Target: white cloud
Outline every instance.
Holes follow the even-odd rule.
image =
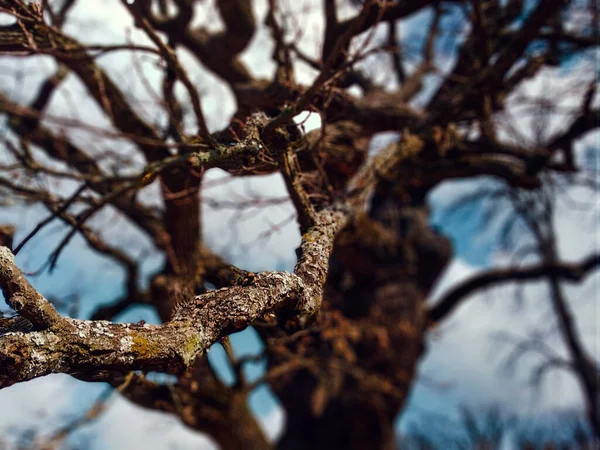
[[[45,415],[51,415],[56,412],[69,405],[71,398],[69,395],[65,395],[65,390],[69,390],[69,385],[73,381],[71,377],[64,375],[51,375],[26,382],[20,383],[1,390],[0,392],[2,408],[0,408],[0,427],[11,426],[19,426],[36,414]]]
[[[594,60],[581,59],[567,72],[562,68],[543,67],[536,76],[521,83],[507,98],[505,111],[496,115],[500,125],[498,130],[502,139],[507,139],[521,145],[534,143],[538,144],[546,142],[550,137],[565,130],[570,124],[581,112],[584,96],[594,78]],[[600,97],[596,95],[596,104]],[[552,96],[547,96],[550,91]]]
[[[517,301],[514,285],[506,285],[487,291],[477,292],[463,302],[440,328],[432,332],[428,352],[421,366],[422,372],[436,380],[451,385],[449,390],[435,392],[449,404],[462,399],[472,403],[485,403],[498,402],[514,412],[543,411],[555,408],[581,408],[584,403],[579,385],[572,373],[554,371],[542,382],[538,396],[528,383],[533,369],[543,359],[533,353],[522,359],[513,377],[501,370],[508,354],[514,347],[514,343],[500,343],[491,338],[497,332],[508,332],[526,339],[535,330],[541,334],[542,341],[561,357],[568,358],[568,352],[557,329],[545,282],[541,280],[523,288],[521,301]],[[561,258],[568,261],[578,261],[598,249],[597,227],[600,208],[596,197],[587,207],[574,213],[571,205],[558,201],[555,206],[554,219]],[[563,284],[564,293],[575,320],[576,326],[587,349],[596,359],[600,361],[600,342],[598,330],[600,316],[597,304],[600,287],[600,273],[595,272],[579,284]],[[431,295],[433,299],[439,299],[447,290],[484,269],[473,267],[459,260],[453,260]],[[514,264],[509,255],[498,255],[493,260],[495,265]],[[567,188],[562,194],[571,194]]]
[[[115,398],[107,412],[102,417],[91,429],[97,439],[96,444],[97,448],[109,448],[115,450],[137,448],[148,450],[161,450],[167,448],[178,449],[217,450],[217,446],[210,438],[183,425],[178,419],[171,415],[145,409],[138,407],[120,397]]]
[[[285,412],[281,407],[276,407],[267,415],[258,417],[261,427],[266,435],[273,441],[277,440],[280,436],[284,429],[285,421]]]
[[[303,111],[294,117],[294,121],[297,125],[301,126],[306,133],[307,133],[315,129],[319,129],[321,126],[321,118],[319,114],[313,112],[307,111]]]
[[[487,294],[478,294],[473,296],[457,309],[447,323],[438,330],[432,332],[429,341],[428,351],[420,370],[430,378],[449,387],[446,391],[437,392],[441,397],[445,396],[452,403],[461,401],[478,404],[499,403],[513,412],[540,411],[558,407],[577,407],[583,404],[578,384],[571,375],[556,372],[551,378],[547,378],[540,388],[540,396],[536,398],[528,380],[534,359],[526,358],[517,366],[514,376],[503,372],[503,364],[508,353],[515,344],[498,342],[491,338],[495,332],[508,331],[524,338],[535,323],[547,315],[547,310],[538,307],[538,318],[534,306],[540,306],[540,298],[534,298],[545,292],[541,286],[535,286],[527,295],[529,304],[519,309],[515,307],[512,290],[499,289]],[[558,346],[553,347],[561,353]]]
[[[203,227],[204,239],[213,249],[233,262],[251,270],[262,270],[273,269],[284,264],[288,265],[295,260],[294,250],[300,244],[300,236],[296,222],[293,207],[289,201],[275,206],[260,206],[241,209],[229,208],[218,209],[210,208],[205,202],[203,208]],[[287,190],[279,173],[265,176],[233,178],[225,184],[203,190],[203,195],[210,198],[248,203],[255,200],[287,197]],[[205,181],[209,187],[212,182],[227,176],[222,170],[211,170],[206,173]]]
[[[454,286],[472,276],[482,270],[467,263],[460,259],[454,258],[448,265],[438,280],[428,299],[429,302],[434,303],[445,293]]]
[[[4,436],[7,441],[16,445],[24,431],[32,428],[40,436],[51,432],[64,421],[64,415],[70,411],[73,407],[75,389],[78,382],[66,375],[58,374],[43,377],[11,386],[0,391],[0,436]]]

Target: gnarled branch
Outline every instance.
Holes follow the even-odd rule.
[[[600,254],[593,254],[578,263],[545,263],[524,268],[515,268],[497,269],[477,275],[455,287],[433,306],[428,312],[429,326],[433,326],[447,317],[463,302],[472,294],[477,291],[500,283],[520,281],[530,281],[549,276],[560,278],[572,282],[580,281],[593,270],[600,265]]]

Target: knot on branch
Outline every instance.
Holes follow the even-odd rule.
[[[29,320],[38,329],[45,329],[50,327],[61,319],[59,315],[50,302],[37,292],[27,281],[23,273],[15,264],[15,257],[9,248],[4,246],[0,246],[0,288],[8,305],[21,316]]]
[[[0,336],[7,333],[14,332],[30,332],[33,328],[33,324],[28,319],[21,317],[17,315],[9,317],[4,317],[0,311]]]

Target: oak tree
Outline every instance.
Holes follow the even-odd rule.
[[[223,0],[211,5],[192,0],[122,0],[121,7],[142,40],[98,45],[87,43],[83,26],[68,28],[72,10],[90,4],[89,0],[1,0],[0,52],[3,58],[45,58],[56,70],[38,84],[30,102],[19,101],[4,84],[0,89],[0,111],[7,129],[1,141],[0,201],[46,207],[47,217],[17,232],[7,223],[0,231],[0,287],[14,316],[0,319],[0,388],[54,373],[65,373],[84,381],[108,383],[136,405],[173,414],[189,427],[207,434],[223,449],[394,449],[394,421],[404,407],[425,349],[425,337],[475,291],[506,282],[548,280],[559,332],[569,351],[569,366],[582,386],[590,425],[600,434],[597,400],[598,366],[582,343],[560,283],[581,281],[599,265],[598,253],[578,262],[561,262],[545,204],[549,184],[578,182],[585,169],[575,153],[575,142],[599,127],[595,78],[590,66],[570,93],[577,103],[559,128],[537,140],[517,139],[507,123],[508,103],[519,87],[547,68],[573,66],[573,58],[592,56],[598,47],[597,6],[593,1],[559,0],[369,0],[350,2],[326,0],[314,4],[322,26],[316,55],[306,51],[312,18],[292,15],[288,2],[269,0],[260,14],[251,0]],[[444,181],[488,176],[500,182],[537,239],[539,263],[491,270],[456,286],[432,306],[425,302],[454,253],[450,241],[429,224],[428,195]],[[220,169],[235,178],[279,173],[284,181],[301,237],[294,271],[249,272],[233,265],[203,238],[201,201],[207,170]],[[61,221],[69,230],[56,240],[44,269],[53,269],[75,236],[81,236],[89,249],[111,260],[126,273],[123,295],[100,308],[87,320],[71,318],[32,286],[13,257],[52,221]],[[267,383],[287,414],[284,432],[276,444],[267,440],[246,400],[257,384],[245,380],[243,367],[252,360],[234,357],[227,336],[251,326],[262,339],[267,370],[260,383]],[[92,219],[107,210],[123,218],[164,257],[164,263],[145,287],[140,269],[143,257],[129,251],[125,237],[105,236]],[[151,89],[153,116],[133,100],[121,78],[131,76],[142,84],[144,74],[122,73],[101,59],[117,52],[127,58],[150,57],[160,78],[158,89]],[[228,88],[236,107],[226,127],[215,131],[203,95],[203,86],[189,64],[190,58]],[[75,99],[78,106],[93,105],[103,114],[97,124],[55,113],[51,100],[66,81],[77,80],[88,96]],[[214,343],[223,343],[236,378],[232,386],[224,383],[207,360],[207,351]],[[275,63],[268,76],[248,62],[247,49],[259,32],[268,34],[270,44],[259,49]],[[135,304],[154,307],[163,323],[116,323],[115,316]],[[294,118],[306,111],[317,115],[321,126],[308,132]],[[410,40],[403,39],[404,24],[421,13],[420,33]],[[372,154],[373,139],[385,132],[395,132],[392,142]],[[172,374],[176,381],[167,385],[144,375],[149,372]],[[211,7],[221,26],[211,28],[201,19]],[[160,197],[159,206],[146,201],[150,189]],[[544,100],[558,104],[559,93]],[[215,202],[236,202],[224,195]]]

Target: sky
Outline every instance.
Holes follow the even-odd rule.
[[[551,324],[545,287],[539,283],[526,286],[521,303],[515,300],[515,287],[504,287],[474,296],[428,338],[428,351],[419,368],[420,377],[398,426],[404,430],[433,412],[453,417],[461,404],[482,405],[497,403],[510,411],[531,414],[557,409],[581,408],[582,400],[574,378],[565,373],[552,373],[535,392],[527,380],[537,360],[526,357],[511,376],[502,368],[510,346],[493,337],[508,331],[522,337],[536,328],[545,334]],[[487,178],[441,184],[431,195],[432,222],[453,241],[456,256],[439,281],[431,302],[457,283],[489,267],[510,264],[510,252],[502,248],[499,236],[506,207],[491,216],[483,199],[457,209],[457,199],[496,184]],[[240,267],[252,270],[292,270],[299,237],[290,203],[265,210],[249,210],[241,216],[230,211],[211,208],[209,200],[203,204],[203,231],[208,244]],[[0,404],[12,406],[0,409],[0,433],[15,437],[30,425],[44,432],[69,421],[91,406],[104,389],[102,384],[87,384],[63,375],[53,375],[0,390]],[[71,438],[71,443],[94,438],[94,448],[127,449],[135,443],[149,449],[176,448],[215,448],[209,438],[190,431],[169,415],[143,410],[113,394],[110,405],[97,421],[83,427]],[[68,313],[85,318],[98,305],[116,298],[121,292],[122,273],[108,261],[89,252],[78,236],[60,259],[56,272],[31,278],[31,283],[45,295],[61,298],[71,295],[79,296],[81,307]],[[575,261],[599,247],[597,232],[600,209],[599,199],[573,187],[565,196],[586,205],[575,212],[568,202],[557,202],[555,220],[561,257]],[[138,31],[123,32],[132,22],[116,0],[97,2],[85,1],[73,13],[74,20],[67,30],[88,43],[121,43],[126,35],[138,42],[145,41]],[[159,91],[159,80],[153,61],[143,57],[136,61],[119,53],[101,58],[101,64],[122,82],[130,97],[137,99],[136,108],[147,120],[156,120],[149,90]],[[587,349],[600,360],[600,343],[596,325],[600,319],[596,302],[600,278],[596,273],[579,286],[565,287]],[[31,98],[41,77],[52,73],[54,65],[48,58],[26,59],[0,58],[0,86],[10,86],[10,94],[21,102]],[[231,198],[284,197],[286,188],[278,175],[218,183],[228,175],[218,170],[208,171],[206,182],[215,185],[203,193],[208,199]],[[181,58],[202,88],[202,101],[212,131],[226,125],[234,107],[230,91],[185,53]],[[144,257],[144,272],[147,276],[160,266],[161,259],[144,239],[110,211],[98,215],[91,223],[103,226],[103,237],[127,239],[127,251]],[[71,76],[52,99],[52,111],[101,126],[109,125],[93,102],[77,103],[86,90]],[[320,9],[309,1],[297,2],[289,1],[283,7],[307,19],[294,25],[303,33],[303,50],[312,54],[318,49],[321,32]],[[26,246],[16,259],[25,272],[39,268],[52,248],[50,241],[65,230],[52,225]],[[249,401],[268,434],[275,437],[286,418],[264,386]],[[268,76],[273,70],[268,32],[262,26],[242,58],[260,75]],[[569,86],[578,80],[556,70],[548,70],[522,88],[526,95]],[[17,242],[46,213],[40,208],[2,210],[2,221],[18,224]],[[103,144],[86,132],[72,132],[72,136],[85,147],[99,151],[110,146],[124,158],[130,155],[127,145],[116,141]],[[261,345],[251,329],[232,336],[234,348],[240,354],[258,352]],[[429,14],[420,14],[401,27],[401,36],[417,43]],[[117,318],[122,321],[158,321],[153,311],[138,307]],[[231,379],[222,349],[216,345],[208,355],[225,380]],[[589,157],[590,147],[598,151],[600,136],[596,132],[577,145],[578,158]],[[214,30],[220,26],[216,13],[210,12],[197,19]],[[142,199],[151,204],[157,202],[156,185],[145,189]],[[299,70],[299,79],[309,84],[315,73],[304,65]],[[525,135],[531,124],[522,110],[517,124]],[[266,3],[258,1],[255,8],[262,24]],[[280,231],[266,237],[260,234],[275,223]],[[552,128],[564,127],[564,119],[548,119]],[[547,337],[557,351],[565,353],[555,336]],[[449,46],[443,66],[451,64],[453,47]],[[261,367],[253,367],[247,375],[258,378]],[[574,96],[565,95],[560,99],[567,107]],[[307,130],[319,124],[314,117],[306,124]],[[436,83],[432,77],[426,90],[431,91]],[[144,163],[136,159],[131,164],[139,169]],[[58,188],[67,191],[74,186],[65,185]],[[387,140],[384,135],[378,141],[380,146]],[[143,72],[144,82],[135,79]]]

